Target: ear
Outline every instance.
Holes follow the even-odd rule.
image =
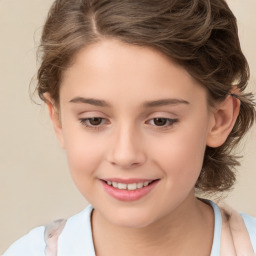
[[[62,147],[63,149],[64,147],[64,143],[62,127],[60,118],[60,114],[59,111],[54,103],[54,101],[48,93],[45,93],[44,96],[48,110],[49,115],[52,122],[55,133]]]
[[[224,101],[220,103],[214,108],[212,117],[212,121],[209,128],[209,131],[207,139],[207,145],[214,148],[218,147],[222,145],[223,145],[233,128],[239,113],[240,109],[240,100],[237,98],[230,95],[228,95],[226,99]]]

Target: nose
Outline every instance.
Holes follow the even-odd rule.
[[[143,140],[141,136],[135,130],[130,128],[125,128],[120,128],[115,134],[114,138],[112,138],[111,145],[109,149],[108,160],[112,165],[116,165],[123,169],[129,169],[140,166],[144,164],[146,160],[146,156],[145,149],[143,145]]]

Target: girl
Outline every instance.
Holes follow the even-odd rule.
[[[244,94],[249,75],[248,63],[241,51],[237,31],[236,19],[224,0],[117,0],[55,0],[45,25],[41,41],[42,63],[38,73],[38,94],[47,105],[55,132],[67,155],[71,175],[80,192],[92,204],[83,211],[65,221],[57,221],[46,227],[36,228],[12,245],[3,256],[16,255],[106,256],[155,255],[195,255],[199,256],[238,255],[256,255],[256,219],[227,209],[221,209],[211,201],[196,198],[195,192],[217,193],[231,189],[235,180],[234,169],[239,163],[231,151],[255,121],[255,108],[251,94]]]

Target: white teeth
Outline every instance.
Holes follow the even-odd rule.
[[[144,182],[143,184],[144,186],[148,186],[149,184],[148,180],[147,182]]]
[[[121,190],[133,190],[140,189],[140,188],[148,186],[150,182],[149,181],[137,183],[133,183],[129,184],[113,182],[109,181],[107,181],[107,184],[110,186],[114,186],[112,187],[117,188]]]
[[[143,187],[143,183],[137,183],[137,188],[142,188]]]
[[[137,187],[136,183],[132,183],[134,184],[128,184],[128,190],[136,190]]]
[[[127,184],[119,183],[118,184],[118,189],[122,189],[123,190],[127,189]]]

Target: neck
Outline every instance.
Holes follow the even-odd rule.
[[[194,200],[189,200],[185,202],[174,212],[163,217],[157,221],[145,227],[139,228],[130,228],[114,225],[110,223],[96,210],[93,213],[92,222],[94,243],[97,256],[110,256],[120,255],[124,256],[137,255],[145,255],[149,256],[154,255],[170,255],[170,251],[174,255],[191,255],[192,250],[194,255],[210,255],[211,248],[213,237],[214,221],[213,212],[210,206],[194,198]]]

